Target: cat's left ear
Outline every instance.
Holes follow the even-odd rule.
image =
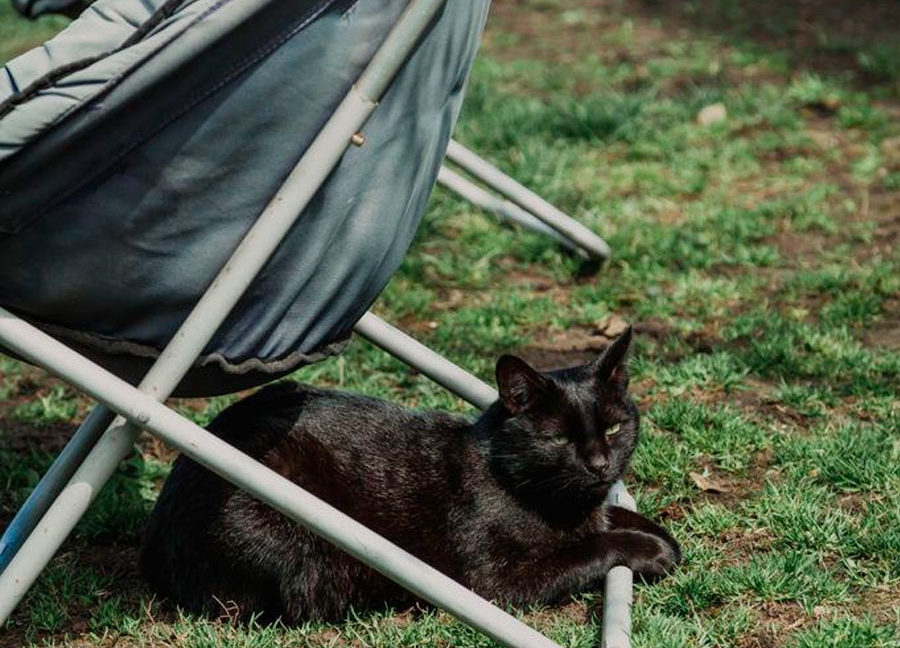
[[[499,398],[509,412],[514,415],[520,414],[536,402],[548,387],[547,379],[521,359],[510,355],[504,355],[499,358],[496,367],[496,378],[499,390]]]
[[[628,381],[627,371],[625,362],[632,338],[632,329],[630,325],[593,363],[596,378],[601,383],[617,383],[627,387]]]

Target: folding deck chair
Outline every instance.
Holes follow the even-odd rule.
[[[509,647],[556,647],[552,641],[161,404],[170,395],[212,395],[257,386],[340,350],[353,330],[481,409],[497,399],[495,390],[367,311],[408,249],[435,180],[505,218],[553,235],[568,247],[596,260],[610,254],[606,242],[449,138],[488,9],[488,0],[296,0],[99,0],[56,38],[8,63],[0,76],[0,349],[45,368],[99,401],[0,539],[0,624],[5,621],[145,429],[420,596]],[[605,580],[603,643],[610,647],[629,646],[631,571],[617,566]],[[503,196],[493,194],[440,163],[443,156]],[[633,508],[634,502],[619,483],[610,494],[612,502]]]

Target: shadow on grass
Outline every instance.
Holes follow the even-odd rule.
[[[126,460],[97,498],[56,557],[43,573],[3,630],[0,648],[24,645],[29,642],[65,641],[66,637],[92,631],[102,632],[109,629],[121,615],[140,615],[142,597],[149,597],[149,591],[140,578],[137,568],[137,554],[143,525],[152,504],[148,495],[159,476],[158,465],[145,462],[138,452]],[[0,474],[5,475],[7,488],[0,497],[0,528],[5,528],[52,461],[54,454],[43,445],[56,446],[63,436],[63,426],[50,426],[45,435],[42,426],[18,426],[20,443],[29,443],[16,451],[0,450]]]

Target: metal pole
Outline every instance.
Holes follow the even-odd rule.
[[[303,155],[298,163],[164,350],[138,387],[160,402],[172,392],[342,156],[352,138],[375,108],[391,80],[444,4],[445,0],[412,0],[356,83]],[[32,533],[0,576],[9,586],[0,588],[0,619],[2,623],[48,562],[118,465],[131,451],[141,428],[132,424],[114,425],[98,442],[39,523],[42,534]]]
[[[374,344],[388,352],[470,403],[481,409],[485,409],[498,399],[497,391],[490,386],[404,333],[368,311],[357,323],[354,330]]]
[[[106,429],[112,423],[115,414],[99,404],[89,415],[22,506],[0,539],[0,574],[10,561]],[[497,399],[497,391],[396,328],[369,312],[364,315],[354,328],[358,333],[477,407],[484,409]],[[156,380],[139,388],[154,386],[156,395],[165,392],[165,385]]]
[[[141,425],[154,430],[146,411],[153,411],[173,423],[189,424],[157,402],[166,398],[183,376],[343,153],[352,135],[362,126],[396,72],[445,0],[413,0],[358,82],[345,99],[223,269],[139,386],[150,395],[146,396],[66,349],[79,360],[102,373],[101,385],[95,395],[106,395],[110,381],[117,381],[119,388],[128,390],[126,403],[140,402],[141,411],[130,416],[128,423],[112,425],[40,522],[42,532],[31,535],[0,578],[0,624],[4,621],[63,541],[119,463],[131,450]],[[459,159],[453,160],[481,177],[595,256],[605,258],[610,252],[604,241],[474,155],[465,152],[502,177],[492,182],[473,169],[486,170],[467,159],[472,169]],[[479,629],[483,629],[479,619],[500,614],[508,632],[516,621],[425,565],[415,565],[415,576],[407,586],[419,595],[435,602],[455,587],[462,598],[473,597],[457,608],[445,606]],[[223,475],[233,475],[235,461],[248,472],[237,485],[252,484],[258,468],[247,458],[228,446],[221,449],[227,457],[218,464],[204,464]],[[61,345],[0,308],[3,328],[27,327],[20,353],[31,358],[35,339],[41,337],[40,345]],[[509,646],[553,646],[557,645],[519,623],[528,633],[522,640],[505,641],[488,629],[486,633]],[[180,445],[176,436],[159,435],[203,463],[196,453],[200,445],[189,441]],[[282,507],[281,491],[294,485],[277,483],[268,492],[279,491],[269,503],[290,516],[292,512]],[[94,422],[83,424],[85,440],[108,413],[95,409]],[[472,402],[486,404],[497,397],[477,388],[470,395]],[[369,531],[375,541],[381,541],[390,561],[393,546]],[[333,529],[335,542],[343,547],[343,532]],[[81,385],[76,373],[69,379],[74,385]],[[314,518],[323,513],[313,502]],[[438,591],[446,581],[452,584],[445,592]],[[403,571],[403,559],[393,556],[400,563],[397,569]],[[421,569],[430,570],[427,578],[422,579]],[[426,582],[431,590],[419,589]],[[272,478],[267,473],[259,479]],[[8,343],[12,339],[0,335]]]
[[[0,340],[7,347],[106,404],[128,420],[131,426],[145,428],[203,465],[339,547],[421,597],[451,612],[463,621],[510,648],[561,648],[555,643],[480,597],[270,469],[169,409],[148,394],[142,392],[0,307]],[[21,551],[0,578],[0,591],[12,593],[0,610],[0,617],[5,618],[27,588],[28,567],[20,559]],[[52,553],[58,545],[51,523],[55,512],[66,505],[61,499],[55,502],[25,545],[41,544]],[[72,479],[74,483],[88,485],[93,452]]]
[[[601,648],[631,648],[631,609],[633,601],[633,571],[626,566],[616,566],[611,569],[606,576],[604,589]],[[611,488],[606,501],[610,505],[619,506],[632,511],[636,510],[636,501],[626,490],[623,483],[619,481]]]
[[[91,412],[58,456],[7,527],[0,540],[0,574],[4,570],[21,546],[87,455],[114,419],[115,414],[103,406],[98,404]]]
[[[583,250],[562,235],[510,201],[498,198],[449,168],[442,165],[438,175],[438,183],[459,195],[477,207],[493,213],[497,216],[539,233],[552,237],[561,245],[574,252],[585,254]]]
[[[480,157],[454,140],[451,140],[447,151],[447,158],[487,184],[552,228],[581,248],[592,258],[603,260],[609,257],[611,253],[609,245],[588,228],[564,213],[530,190],[520,184]]]

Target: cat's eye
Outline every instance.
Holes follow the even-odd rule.
[[[552,443],[557,446],[563,446],[569,444],[569,439],[564,435],[554,435],[551,439]]]
[[[606,438],[611,438],[618,434],[621,429],[621,423],[617,423],[606,429],[605,434]]]

